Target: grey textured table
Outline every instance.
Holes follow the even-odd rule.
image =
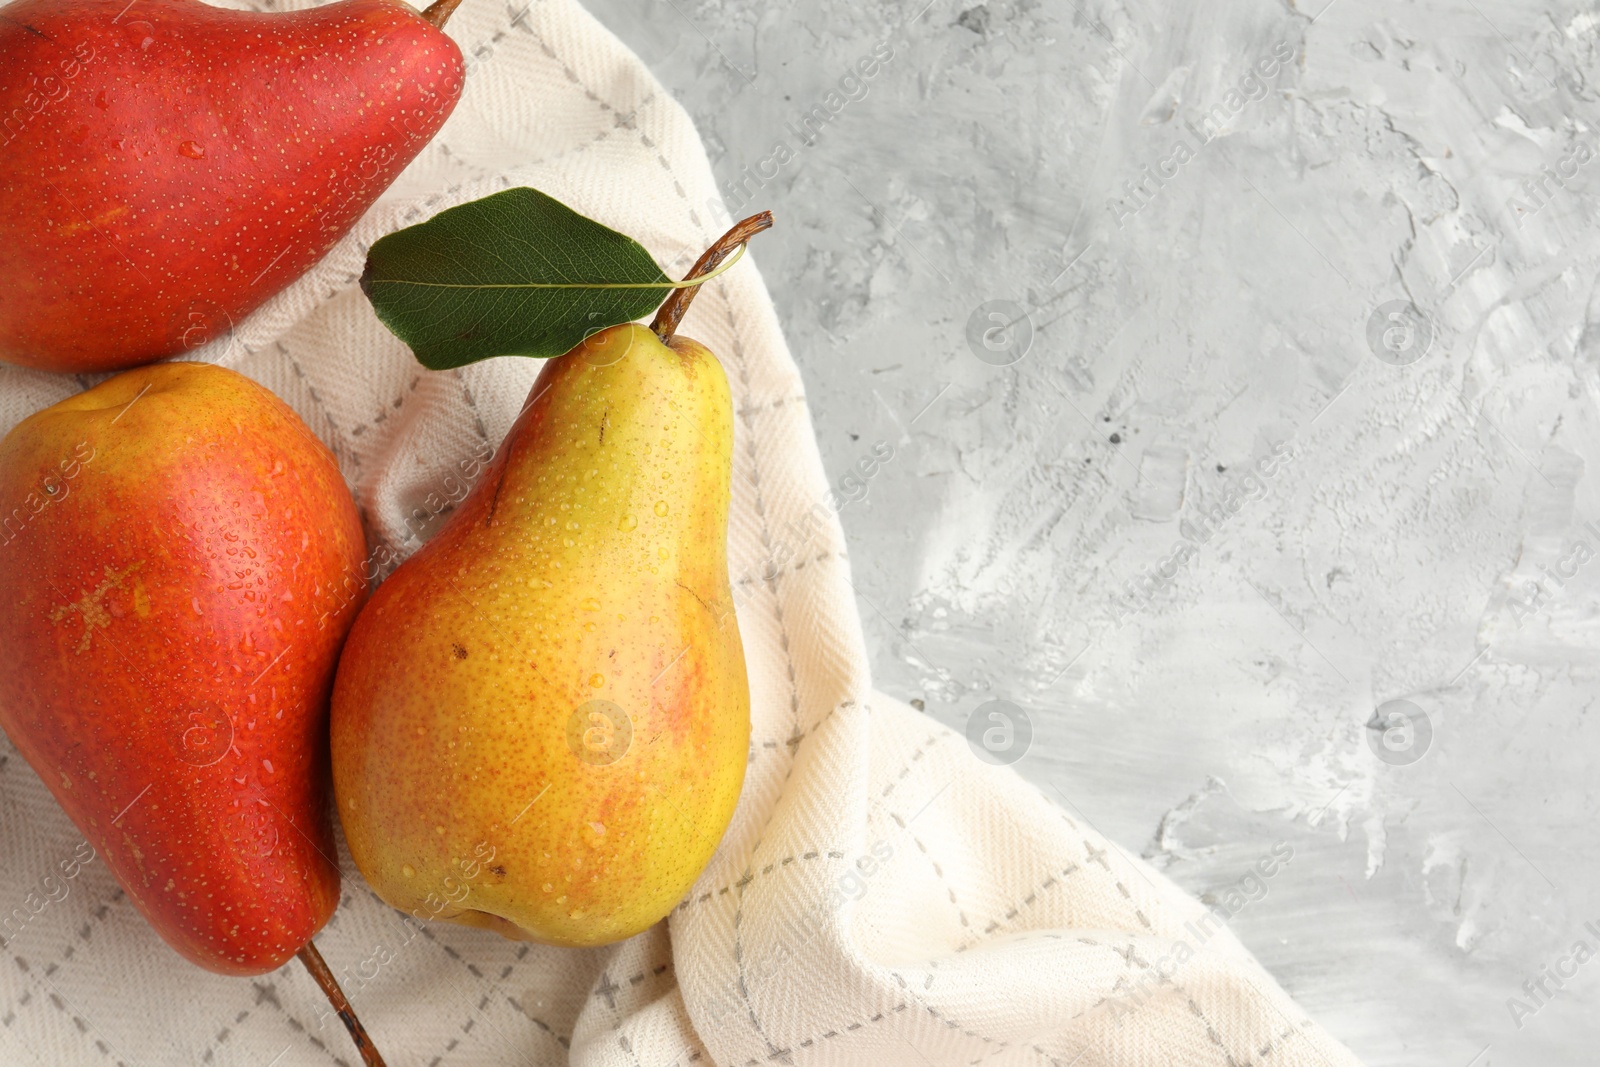
[[[639,53],[698,121],[733,210],[772,207],[781,223],[757,251],[804,375],[826,465],[848,499],[842,513],[879,686],[958,726],[989,700],[1013,701],[1033,726],[1018,771],[1190,889],[1236,911],[1231,925],[1293,994],[1370,1064],[1593,1064],[1600,942],[1595,833],[1600,557],[1600,309],[1594,227],[1600,23],[1590,4],[1488,0],[1177,3],[763,4],[745,0],[593,0],[595,12]],[[1250,865],[1276,847],[1293,855],[1269,881],[1250,878]]]

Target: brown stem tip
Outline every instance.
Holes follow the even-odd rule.
[[[437,28],[442,29],[449,18],[463,0],[436,0],[432,4],[421,12],[421,17]]]
[[[770,211],[764,211],[736,223],[703,254],[683,280],[688,281],[698,278],[714,270],[725,259],[754,236],[772,227],[773,219]],[[650,328],[665,343],[670,344],[678,326],[700,286],[690,286],[673,290],[658,310]]]
[[[313,978],[322,989],[347,1029],[363,1060],[366,1067],[387,1067],[339,986],[333,974],[312,942],[308,942],[297,955]]]

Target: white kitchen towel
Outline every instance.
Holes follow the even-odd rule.
[[[701,292],[682,328],[724,359],[738,408],[730,555],[752,686],[753,735],[744,796],[719,854],[668,921],[622,945],[580,952],[513,943],[483,931],[411,921],[379,902],[344,856],[344,901],[318,943],[391,1064],[767,1065],[806,1064],[1228,1065],[1347,1065],[1357,1062],[1291,1001],[1210,911],[1007,770],[979,761],[965,739],[872,688],[842,534],[810,427],[802,384],[755,266],[756,253]],[[470,60],[465,97],[443,132],[353,233],[311,274],[193,356],[225,363],[274,389],[330,444],[363,507],[373,548],[412,552],[465,489],[465,471],[500,443],[540,367],[534,360],[500,359],[452,372],[426,372],[376,320],[356,284],[367,247],[382,234],[507,186],[532,185],[642,241],[675,276],[727,225],[694,127],[635,56],[571,0],[472,0],[449,26]],[[358,1062],[347,1037],[297,963],[258,980],[219,978],[184,963],[149,930],[13,748],[0,753],[0,1065],[217,1064],[259,1067]],[[0,429],[84,386],[89,380],[0,369]]]

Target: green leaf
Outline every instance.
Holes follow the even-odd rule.
[[[531,188],[515,188],[441,212],[430,220],[385,236],[371,247],[360,284],[382,322],[411,348],[423,366],[444,370],[500,355],[551,357],[565,353],[594,331],[643,317],[657,307],[671,289],[681,286],[666,277],[642,245]]]

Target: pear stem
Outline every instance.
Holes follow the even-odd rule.
[[[770,211],[764,211],[736,223],[703,254],[683,280],[688,281],[698,278],[712,271],[726,258],[757,234],[772,227],[773,219]],[[678,326],[700,286],[674,289],[658,310],[649,328],[666,344],[670,344]]]
[[[463,0],[436,0],[420,13],[421,17],[435,27],[442,30],[446,22]]]
[[[297,955],[313,978],[322,989],[347,1029],[363,1060],[366,1067],[387,1067],[314,943],[308,941]]]

